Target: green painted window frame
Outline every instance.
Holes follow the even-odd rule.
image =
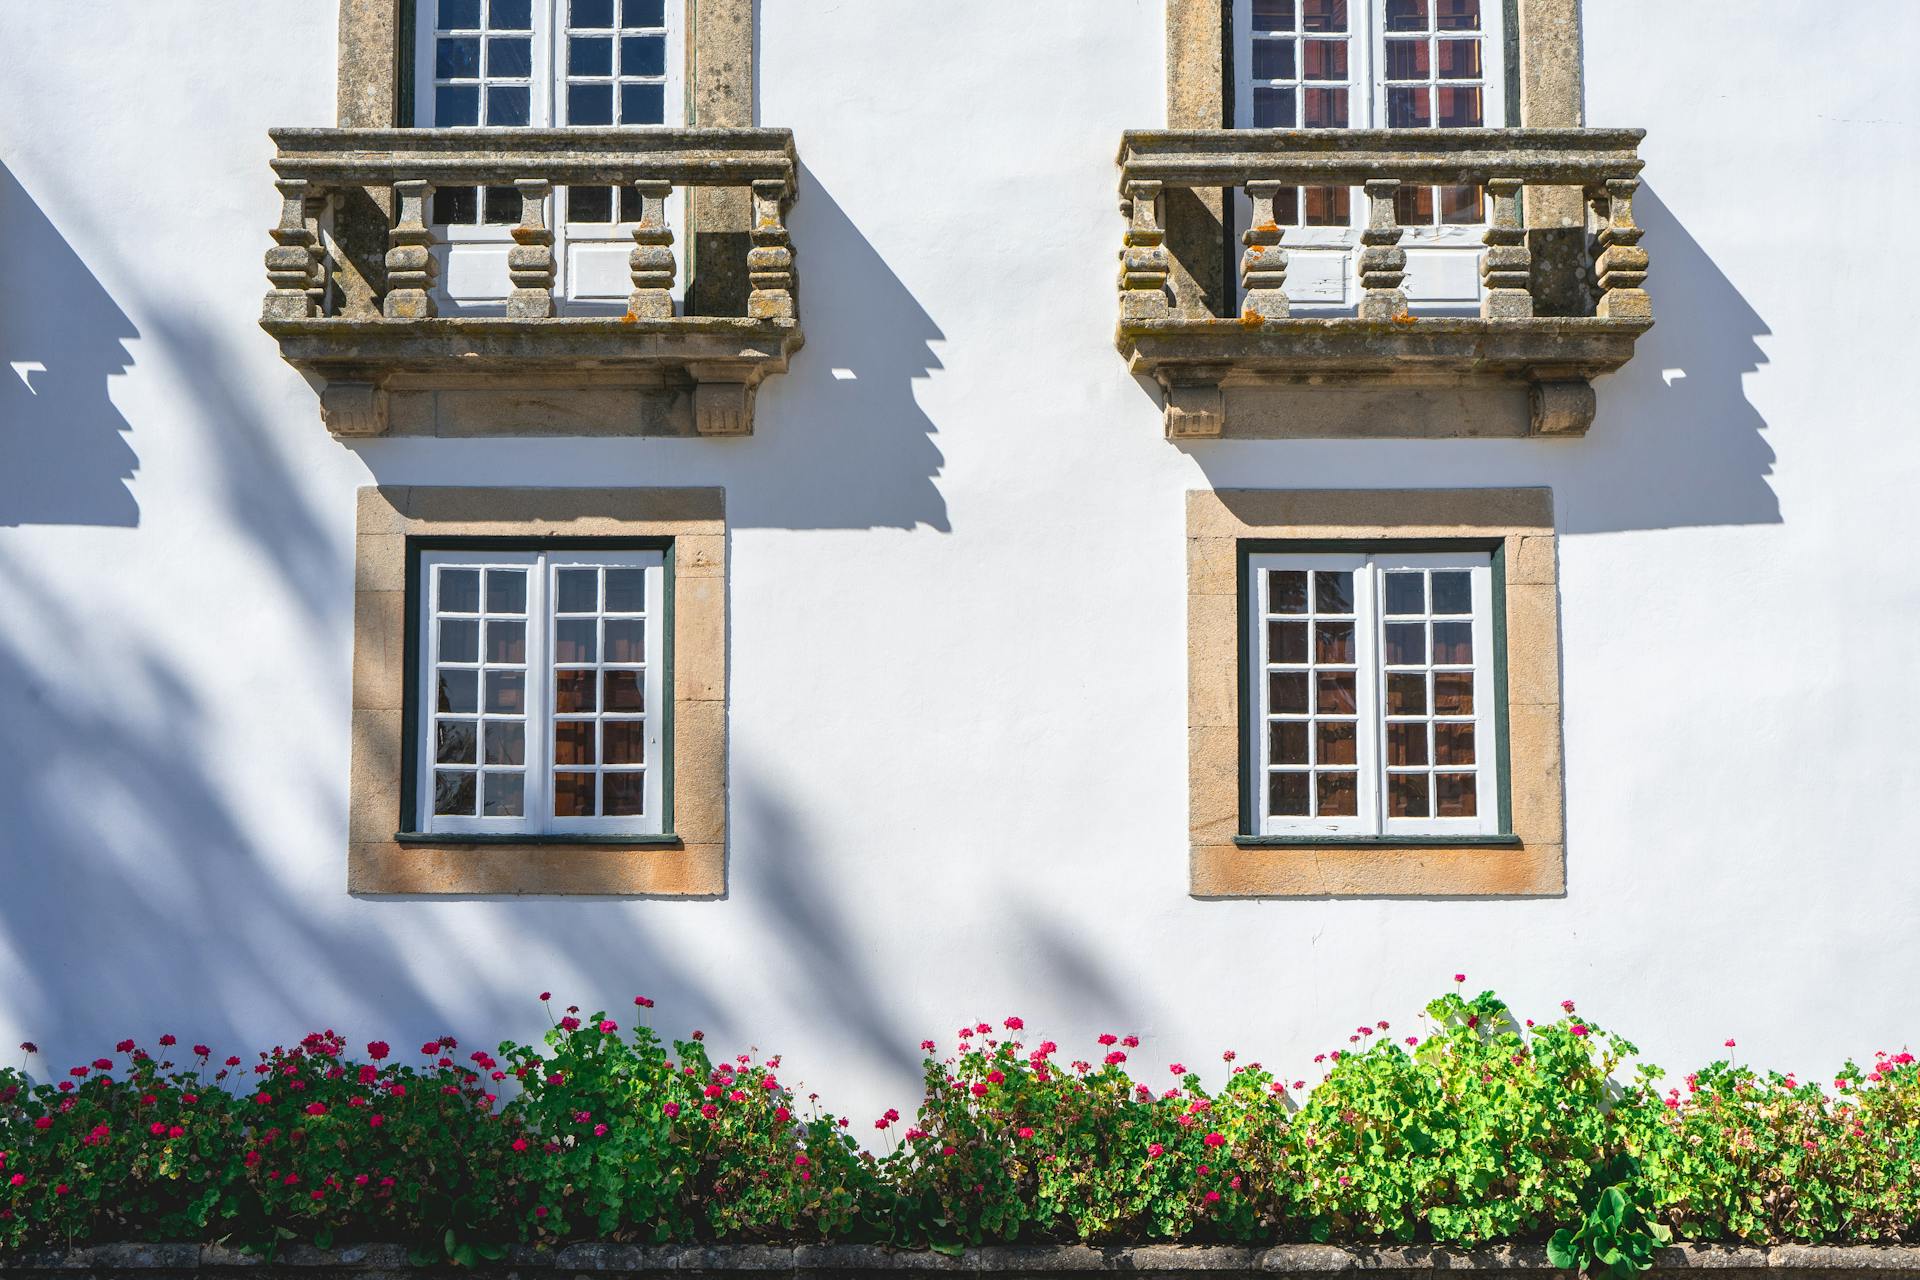
[[[1510,758],[1505,539],[1468,537],[1455,539],[1236,539],[1236,687],[1238,702],[1238,829],[1233,842],[1240,847],[1483,847],[1522,844],[1513,832]],[[1398,835],[1259,835],[1258,802],[1252,779],[1255,710],[1245,693],[1250,681],[1252,659],[1248,618],[1251,607],[1249,560],[1255,555],[1270,553],[1322,554],[1329,553],[1391,554],[1434,552],[1491,552],[1491,586],[1496,774],[1498,783],[1497,832],[1490,834],[1422,836]]]
[[[675,539],[671,537],[461,536],[408,535],[406,541],[404,606],[405,616],[402,747],[402,775],[395,843],[440,846],[494,844],[528,846],[564,845],[677,846],[682,842],[674,828],[674,687]],[[428,551],[661,551],[663,556],[662,664],[662,831],[643,835],[430,833],[417,830],[419,755],[421,750],[420,677],[422,555]]]

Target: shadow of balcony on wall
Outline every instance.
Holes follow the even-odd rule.
[[[125,343],[141,335],[11,171],[0,165],[0,279],[7,281],[6,300],[0,307],[0,413],[0,526],[41,525],[137,526],[141,512],[128,486],[139,462],[127,437],[132,428],[112,402],[110,379],[130,369],[134,360]]]

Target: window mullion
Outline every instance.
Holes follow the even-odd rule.
[[[528,768],[526,830],[536,834],[548,832],[551,822],[551,717],[548,709],[552,677],[550,655],[552,616],[548,586],[548,556],[543,552],[534,558],[529,585],[529,663],[527,685],[527,756]]]
[[[1361,678],[1356,682],[1360,692],[1357,756],[1363,781],[1363,807],[1369,826],[1368,834],[1379,835],[1384,831],[1385,782],[1381,727],[1383,712],[1382,665],[1379,659],[1380,594],[1379,567],[1371,556],[1356,575],[1356,656]]]

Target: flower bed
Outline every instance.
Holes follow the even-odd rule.
[[[1127,1073],[1133,1038],[1108,1036],[1082,1061],[1027,1035],[1018,1017],[963,1028],[950,1055],[926,1041],[925,1095],[911,1124],[892,1111],[874,1122],[886,1150],[864,1151],[847,1125],[780,1083],[780,1059],[716,1061],[699,1035],[666,1046],[651,1030],[566,1010],[542,1044],[464,1052],[452,1036],[424,1044],[411,1064],[377,1041],[355,1055],[332,1030],[245,1061],[163,1037],[151,1052],[131,1042],[49,1084],[0,1070],[0,1251],[114,1241],[216,1242],[258,1252],[352,1240],[401,1241],[416,1261],[493,1262],[513,1247],[602,1242],[870,1243],[949,1251],[985,1242],[1534,1243],[1557,1265],[1633,1273],[1670,1237],[1755,1243],[1908,1241],[1920,1236],[1920,1065],[1903,1052],[1813,1083],[1719,1061],[1666,1090],[1629,1044],[1565,1008],[1552,1023],[1519,1022],[1493,994],[1435,999],[1416,1036],[1371,1023],[1315,1063],[1325,1074],[1313,1086],[1234,1059],[1218,1091],[1180,1063],[1157,1090]]]

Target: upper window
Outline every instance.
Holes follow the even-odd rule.
[[[414,831],[458,835],[632,835],[664,832],[665,558],[663,551],[449,550],[421,552],[416,607],[420,696],[409,710],[417,737]]]
[[[1246,699],[1252,726],[1248,786],[1259,820],[1254,834],[1312,836],[1486,835],[1500,832],[1492,553],[1487,551],[1297,553],[1278,551],[1248,555],[1244,594],[1250,671]]]

